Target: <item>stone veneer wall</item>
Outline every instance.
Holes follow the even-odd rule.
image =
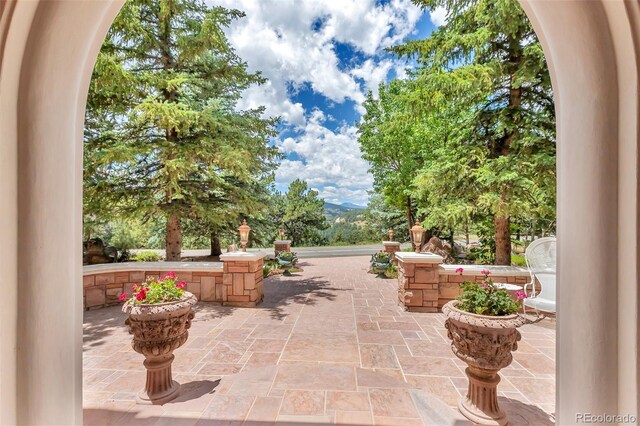
[[[83,275],[83,296],[85,309],[91,309],[118,304],[120,295],[125,292],[130,294],[132,285],[141,283],[150,277],[157,278],[170,271],[174,271],[179,280],[188,282],[186,290],[192,293],[200,300],[213,302],[217,301],[215,295],[216,285],[223,285],[223,271],[222,264],[213,264],[206,271],[201,265],[195,264],[190,268],[183,263],[168,262],[164,265],[157,265],[161,262],[141,262],[139,263],[113,264],[85,267]]]
[[[394,264],[397,264],[397,261],[395,255],[396,252],[400,251],[400,244],[399,242],[391,241],[383,241],[383,251],[389,254]]]
[[[216,301],[220,301],[229,306],[254,307],[261,302],[264,296],[263,277],[263,258],[250,261],[241,261],[225,262],[224,267],[223,286],[216,285]]]
[[[175,272],[179,280],[187,282],[186,290],[192,293],[201,301],[218,303],[227,306],[255,307],[264,298],[263,273],[263,253],[232,252],[221,255],[222,262],[138,262],[85,266],[83,272],[83,305],[85,309],[91,309],[118,304],[120,295],[124,292],[130,293],[132,285],[141,283],[150,277],[157,278],[169,271]]]
[[[531,279],[528,270],[524,268],[503,266],[483,265],[441,265],[442,257],[430,253],[418,254],[401,252],[397,254],[398,261],[399,300],[409,311],[420,312],[439,312],[443,305],[456,297],[461,293],[460,284],[465,281],[478,281],[485,277],[479,273],[483,269],[488,269],[491,273],[491,279],[497,283],[508,283],[523,286]],[[461,266],[464,270],[463,274],[456,273],[455,270]]]

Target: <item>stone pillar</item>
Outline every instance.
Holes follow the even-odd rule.
[[[399,298],[402,305],[406,306],[409,311],[416,312],[438,312],[438,303],[439,293],[438,289],[440,277],[439,278],[440,264],[444,261],[441,256],[429,253],[397,252],[395,256],[398,262]]]
[[[383,241],[384,252],[390,254],[392,260],[394,264],[397,264],[397,261],[395,255],[396,252],[400,251],[400,243],[395,241]]]
[[[290,252],[291,250],[291,240],[275,240],[274,243],[274,253],[276,257],[282,252]]]
[[[263,268],[264,264],[263,259],[267,253],[245,252],[238,252],[223,253],[219,258],[223,263],[223,291],[222,295],[223,305],[227,306],[248,307],[255,307],[262,301],[264,296],[263,277]]]

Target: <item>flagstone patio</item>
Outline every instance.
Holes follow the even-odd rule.
[[[231,308],[199,303],[187,344],[175,352],[174,379],[182,384],[180,397],[164,406],[135,405],[135,393],[144,386],[143,356],[133,351],[119,306],[87,311],[84,316],[84,424],[105,425],[307,424],[460,425],[467,423],[454,407],[466,390],[465,364],[453,356],[446,334],[443,314],[405,313],[397,306],[397,280],[377,278],[367,273],[369,257],[308,259],[301,265],[304,271],[291,277],[276,276],[265,280],[265,301],[257,308]],[[545,320],[540,324],[521,327],[522,339],[511,366],[503,370],[499,390],[501,406],[508,412],[511,425],[553,423],[555,392],[555,323]]]

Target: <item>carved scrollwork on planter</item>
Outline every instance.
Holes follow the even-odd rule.
[[[124,322],[129,328],[129,333],[133,335],[132,347],[137,352],[146,356],[149,355],[157,356],[169,354],[184,344],[188,338],[188,330],[191,326],[191,321],[195,315],[188,307],[181,310],[189,310],[178,316],[163,319],[153,320],[145,320],[131,316]]]
[[[502,333],[485,330],[481,331],[477,331],[470,329],[468,325],[448,318],[445,322],[445,326],[447,330],[448,338],[452,340],[452,349],[455,355],[466,363],[485,369],[499,370],[511,364],[512,360],[512,351],[517,350],[517,342],[521,339],[521,335],[517,329],[501,329]]]

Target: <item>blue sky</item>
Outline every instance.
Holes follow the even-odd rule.
[[[304,179],[329,202],[366,205],[373,180],[368,171],[368,165],[361,157],[357,140],[357,125],[363,111],[361,104],[368,90],[376,90],[379,83],[404,76],[405,63],[385,53],[384,48],[401,43],[405,39],[425,38],[444,18],[442,11],[424,12],[407,0],[214,0],[215,4],[243,10],[247,16],[233,24],[226,33],[230,42],[252,71],[260,71],[269,80],[267,84],[249,89],[243,97],[239,108],[250,108],[265,104],[267,116],[281,116],[280,135],[273,142],[285,156],[276,173],[276,187],[283,191],[296,178]]]

